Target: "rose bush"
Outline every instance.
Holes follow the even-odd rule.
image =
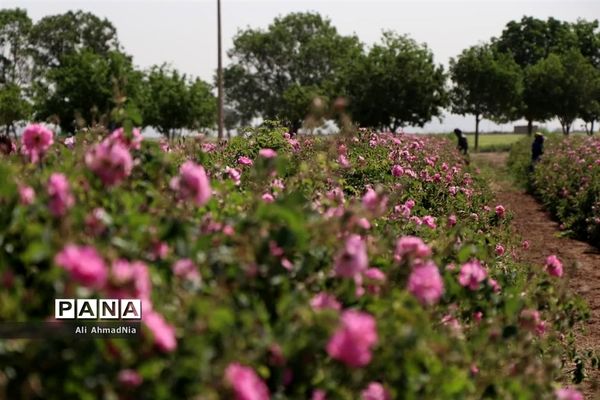
[[[134,297],[142,299],[144,335],[141,340],[0,340],[0,397],[52,399],[76,398],[167,399],[175,398],[300,399],[404,399],[555,398],[562,364],[569,362],[572,326],[586,314],[582,302],[566,292],[563,283],[540,266],[526,266],[515,261],[513,250],[521,245],[509,233],[510,214],[492,202],[486,183],[466,165],[449,140],[422,136],[379,134],[363,129],[354,136],[293,138],[274,125],[222,144],[194,138],[171,143],[155,143],[121,131],[108,136],[92,131],[79,133],[72,147],[56,143],[39,150],[35,163],[27,152],[5,156],[0,164],[0,321],[44,320],[52,317],[54,298],[92,297]]]
[[[543,204],[561,223],[565,231],[575,236],[588,241],[593,245],[600,246],[600,138],[594,137],[573,136],[565,138],[556,136],[546,141],[544,154],[532,172],[528,169],[529,149],[527,141],[523,141],[514,146],[511,152],[511,161],[512,169],[519,178],[521,182],[526,183],[532,192]]]

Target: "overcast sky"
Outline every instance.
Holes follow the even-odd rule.
[[[434,53],[436,62],[447,65],[449,58],[457,55],[465,48],[499,35],[507,22],[528,15],[542,18],[553,17],[568,21],[600,18],[600,0],[570,0],[556,1],[534,0],[481,0],[463,1],[441,0],[436,1],[378,0],[347,1],[339,0],[305,1],[293,0],[222,0],[223,32],[223,45],[225,51],[231,47],[233,37],[240,28],[266,28],[275,17],[297,11],[315,11],[330,18],[341,34],[355,34],[367,45],[378,41],[384,29],[408,34],[419,42],[427,43]],[[168,0],[158,1],[136,0],[86,0],[72,1],[50,0],[0,0],[1,8],[22,7],[35,22],[44,16],[79,9],[88,11],[110,20],[117,28],[120,41],[127,53],[133,55],[135,64],[143,68],[166,62],[186,73],[212,82],[217,62],[216,31],[216,0]],[[447,116],[442,124],[435,122],[427,126],[427,130],[446,130],[457,126],[472,131],[474,123],[471,118]],[[499,127],[488,121],[481,124],[483,131],[498,128],[511,129],[511,125]]]

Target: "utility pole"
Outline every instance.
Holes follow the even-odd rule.
[[[218,69],[217,73],[218,87],[218,106],[217,104],[218,112],[218,139],[221,140],[223,139],[224,118],[223,113],[223,82],[222,59],[222,49],[221,26],[221,1],[217,0],[218,32]]]

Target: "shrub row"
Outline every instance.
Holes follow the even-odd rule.
[[[448,139],[359,131],[355,137],[293,138],[277,127],[259,128],[224,145],[194,138],[175,143],[143,141],[138,132],[79,132],[75,138],[58,138],[41,126],[30,126],[14,151],[0,162],[0,321],[29,321],[53,318],[53,298],[142,298],[144,333],[141,340],[0,340],[0,397],[59,399],[71,398],[170,399],[174,398],[301,399],[474,399],[487,398],[518,399],[573,398],[578,394],[556,385],[572,339],[571,327],[586,314],[583,304],[564,290],[561,261],[550,257],[547,265],[527,266],[517,261],[514,252],[518,245],[508,231],[510,217],[501,205],[493,204],[486,183],[469,169]]]

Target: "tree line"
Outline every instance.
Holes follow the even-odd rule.
[[[56,123],[63,131],[72,132],[83,127],[101,125],[109,128],[126,123],[153,127],[166,136],[172,136],[177,130],[209,128],[215,124],[216,101],[210,84],[199,79],[193,79],[166,65],[154,66],[144,71],[135,67],[131,56],[126,54],[119,42],[116,29],[111,22],[87,12],[78,11],[44,17],[34,24],[23,9],[0,9],[0,125],[4,126],[4,135],[14,130],[16,122],[31,119]]]
[[[228,128],[246,125],[256,118],[282,120],[295,132],[306,123],[307,113],[319,120],[339,117],[342,111],[350,115],[356,124],[394,131],[405,126],[422,126],[448,109],[458,114],[474,116],[477,136],[481,119],[503,122],[526,119],[531,132],[534,121],[542,122],[557,117],[567,135],[576,117],[583,119],[590,134],[594,131],[594,122],[600,119],[600,33],[598,21],[579,20],[571,23],[550,18],[546,20],[529,17],[509,22],[499,36],[469,48],[450,60],[448,72],[441,64],[436,64],[431,49],[407,36],[388,31],[383,33],[380,42],[367,47],[354,35],[341,35],[328,19],[311,12],[289,14],[275,19],[266,29],[246,29],[238,31],[228,55],[231,61],[224,71],[225,95],[225,121]],[[57,122],[66,132],[91,124],[119,124],[124,115],[139,124],[154,127],[167,136],[179,130],[211,128],[215,126],[216,100],[212,94],[214,86],[199,79],[192,79],[165,65],[156,66],[144,71],[137,70],[120,45],[115,28],[109,21],[81,11],[45,17],[34,25],[23,9],[0,10],[0,123],[8,129],[17,121],[30,118]]]

